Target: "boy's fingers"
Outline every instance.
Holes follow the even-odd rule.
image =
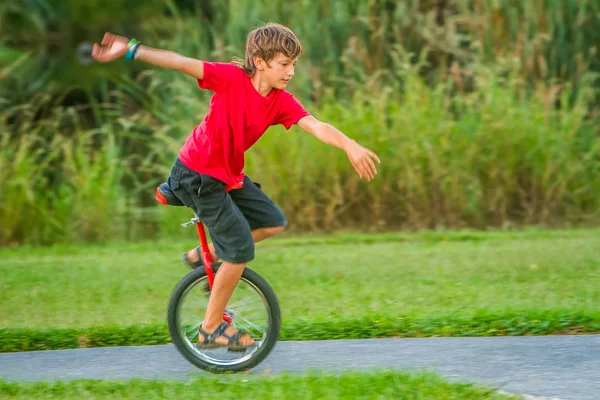
[[[373,176],[377,174],[377,170],[374,162],[371,158],[367,158],[367,164],[368,164],[371,171],[373,175]]]
[[[362,167],[366,177],[371,178],[373,174],[371,169],[367,162],[363,162]]]
[[[109,45],[111,41],[113,36],[110,32],[106,32],[101,43],[103,45]]]
[[[371,150],[367,150],[367,152],[370,158],[374,159],[375,160],[379,163],[380,163],[380,160],[376,154],[372,151]]]
[[[363,163],[362,170],[363,168],[363,176],[368,180],[372,179],[374,176],[374,175],[370,167],[367,163]]]
[[[362,158],[361,162],[361,166],[365,172],[366,172],[369,177],[374,177],[377,173],[375,165],[373,161],[368,155],[368,153]]]
[[[362,166],[361,165],[357,165],[355,168],[358,173],[360,178],[362,179],[366,179],[366,174]]]
[[[103,48],[96,44],[95,44],[93,49],[92,52],[92,56],[98,60],[101,60],[104,54],[104,52]]]
[[[381,162],[379,158],[374,152],[370,151],[369,150],[369,155],[373,158],[379,163]]]
[[[374,178],[377,172],[374,162],[368,157],[362,157],[362,159],[359,159],[357,162],[351,161],[353,166],[361,179],[370,180]]]

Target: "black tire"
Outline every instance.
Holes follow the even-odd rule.
[[[250,358],[234,365],[220,365],[208,362],[198,357],[181,335],[177,313],[179,302],[189,286],[206,277],[205,267],[199,267],[189,273],[177,284],[170,297],[167,313],[168,328],[173,343],[184,358],[197,367],[212,373],[232,373],[245,371],[255,367],[267,357],[276,345],[280,333],[281,321],[280,307],[275,293],[266,280],[257,273],[246,267],[242,275],[241,279],[253,285],[258,292],[264,297],[267,307],[269,319],[266,334],[266,338]],[[214,263],[213,268],[216,274],[221,263]]]

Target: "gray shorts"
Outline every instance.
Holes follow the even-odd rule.
[[[255,258],[255,249],[251,231],[260,228],[283,226],[287,224],[283,211],[261,190],[259,185],[253,182],[246,175],[242,188],[226,192],[225,183],[208,175],[198,173],[190,169],[177,158],[167,182],[175,194],[187,207],[191,208],[202,222],[206,225],[215,248],[216,254],[221,260],[233,263],[246,263]]]

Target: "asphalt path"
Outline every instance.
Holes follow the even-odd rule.
[[[259,366],[247,373],[249,377],[256,375],[321,371],[335,373],[340,371],[399,370],[411,372],[425,370],[434,371],[453,381],[472,382],[495,388],[510,393],[569,400],[600,400],[600,335],[576,336],[453,338],[386,339],[285,342],[279,342],[269,357]],[[46,381],[82,379],[100,379],[104,380],[137,378],[158,379],[189,379],[206,373],[189,364],[172,345],[152,346],[99,348],[0,354],[0,376],[9,381]]]

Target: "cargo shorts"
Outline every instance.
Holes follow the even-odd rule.
[[[233,263],[247,263],[255,258],[255,248],[251,231],[260,228],[283,226],[287,224],[284,213],[261,189],[259,184],[253,182],[248,176],[244,176],[243,188],[226,191],[224,182],[205,174],[200,174],[190,169],[177,159],[168,178],[168,184],[178,198],[183,202],[185,206],[191,208],[206,227],[214,245],[217,257],[222,260]]]

